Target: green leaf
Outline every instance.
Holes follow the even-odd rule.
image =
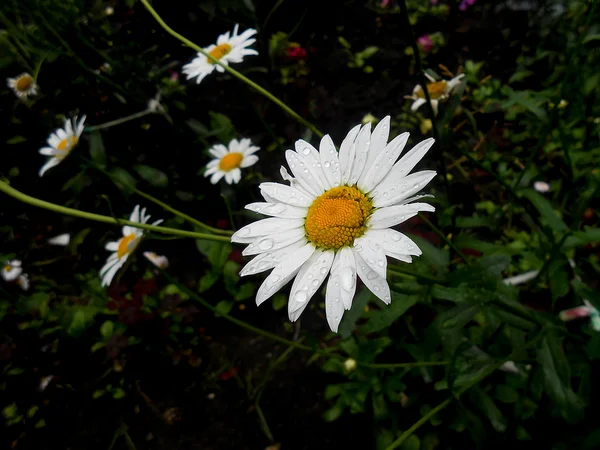
[[[218,280],[220,276],[219,272],[214,270],[208,271],[200,278],[198,285],[198,292],[204,292],[211,288]]]
[[[451,309],[440,314],[438,317],[439,322],[442,329],[455,328],[463,328],[466,324],[472,320],[474,316],[478,313],[480,309],[479,305],[463,304],[459,304],[459,305]]]
[[[119,388],[115,388],[112,392],[112,395],[114,399],[120,399],[125,397],[126,395],[125,391],[123,389]]]
[[[566,257],[555,258],[549,265],[548,270],[548,278],[552,295],[552,300],[556,300],[563,297],[568,294],[569,290],[570,266],[566,258]]]
[[[235,129],[230,119],[226,116],[222,114],[213,112],[209,112],[210,118],[210,122],[212,131],[217,137],[221,142],[227,145],[230,141],[236,137]]]
[[[219,302],[218,302],[216,306],[218,313],[224,314],[228,314],[231,310],[233,306],[234,302],[233,302],[229,300],[224,300]]]
[[[196,240],[196,246],[199,252],[207,258],[214,270],[221,271],[227,261],[228,256],[231,252],[232,248],[231,244],[218,241],[200,240]]]
[[[497,224],[497,220],[492,217],[486,216],[473,216],[469,217],[456,217],[456,226],[459,228],[480,228],[482,227],[491,229],[495,228]]]
[[[570,282],[574,290],[581,298],[586,300],[590,302],[594,308],[600,310],[600,295],[597,290],[592,289],[587,285],[579,280],[575,279]]]
[[[274,296],[272,304],[275,311],[278,311],[285,307],[287,304],[288,299],[286,295],[284,294],[279,293]]]
[[[114,330],[114,324],[113,322],[109,320],[110,321],[106,321],[101,325],[100,330],[102,336],[103,336],[104,340],[108,340],[113,334]]]
[[[106,166],[106,153],[101,134],[99,131],[95,131],[90,134],[90,142],[89,146],[90,156],[93,162],[101,168],[104,169]]]
[[[342,385],[340,384],[337,384],[333,385],[328,385],[326,386],[324,396],[325,400],[330,400],[340,395],[342,390]]]
[[[159,188],[164,188],[168,186],[168,179],[167,175],[163,172],[159,170],[149,166],[145,165],[135,165],[133,168],[142,178],[153,186]]]
[[[421,443],[419,437],[415,435],[411,435],[399,448],[401,450],[420,450],[421,446]]]
[[[561,233],[569,231],[569,229],[556,212],[549,201],[536,191],[531,189],[526,189],[522,191],[523,196],[530,200],[531,202],[540,214],[544,222],[551,227],[553,231]]]
[[[422,253],[421,257],[418,259],[428,264],[441,271],[445,272],[449,262],[449,251],[442,248],[437,248],[428,241],[418,236],[407,234],[417,245],[421,249]]]
[[[409,296],[392,292],[391,295],[391,304],[383,309],[370,312],[367,314],[368,320],[366,324],[360,328],[361,332],[368,333],[372,333],[377,332],[388,327],[392,324],[399,318],[411,307],[418,301],[418,296]]]
[[[476,386],[472,388],[468,391],[469,395],[472,400],[486,416],[489,420],[493,427],[498,432],[505,432],[507,425],[506,420],[495,404],[492,398],[480,388]]]
[[[600,242],[600,228],[589,228],[583,231],[574,232],[571,236],[567,237],[563,245],[563,248],[568,249],[587,245],[588,244],[596,243]]]
[[[511,387],[507,385],[500,384],[495,386],[495,397],[500,401],[508,404],[512,403],[516,403],[519,399],[519,394],[516,390]]]
[[[22,136],[14,136],[6,141],[7,144],[12,145],[28,141],[26,140],[28,139]]]
[[[115,184],[124,194],[129,195],[132,193],[136,185],[136,180],[128,171],[124,169],[119,167],[115,167],[109,171],[112,180]]]

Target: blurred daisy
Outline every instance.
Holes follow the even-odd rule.
[[[549,192],[551,188],[549,184],[547,182],[541,181],[537,181],[533,183],[533,186],[536,191],[540,193],[545,193]]]
[[[77,115],[72,119],[65,119],[64,128],[60,128],[54,131],[49,137],[47,141],[49,146],[40,149],[38,153],[51,157],[42,167],[39,172],[39,177],[43,176],[46,171],[62,162],[62,161],[78,143],[84,128],[84,123],[87,116],[83,116],[77,123]]]
[[[146,259],[147,259],[158,268],[165,269],[168,267],[169,263],[168,259],[166,256],[160,255],[155,254],[157,253],[151,252],[144,252],[143,254]]]
[[[105,247],[107,251],[115,252],[108,257],[107,261],[100,271],[100,275],[102,278],[102,286],[109,286],[117,271],[121,268],[128,258],[134,251],[142,239],[144,233],[142,229],[137,228],[126,225],[122,230],[123,237],[117,241],[109,242]],[[143,208],[140,213],[140,206],[136,205],[130,216],[129,220],[133,222],[142,223],[147,223],[150,218],[146,213],[146,208]],[[151,224],[156,226],[164,220],[160,219]]]
[[[52,238],[48,239],[48,244],[60,246],[66,246],[69,244],[70,240],[70,234],[66,233],[59,235]]]
[[[216,45],[211,45],[203,50],[223,64],[238,63],[242,62],[245,56],[254,55],[259,55],[256,50],[246,48],[255,42],[254,38],[250,39],[258,32],[254,29],[248,29],[238,36],[238,24],[236,24],[232,35],[228,32],[219,36]],[[186,74],[188,79],[197,77],[196,83],[199,83],[208,75],[212,73],[215,69],[219,72],[225,72],[224,68],[215,63],[206,56],[199,52],[197,57],[188,64],[184,66],[182,72]]]
[[[240,141],[233,139],[228,145],[229,148],[221,144],[214,145],[208,152],[216,158],[207,164],[207,169],[203,176],[211,176],[210,182],[215,185],[221,178],[225,177],[225,180],[228,184],[237,183],[241,180],[241,168],[246,168],[255,164],[259,158],[253,154],[261,148],[253,146],[250,139],[241,139]]]
[[[21,260],[12,260],[10,261],[5,261],[2,270],[2,278],[8,282],[13,281],[19,277],[22,273]]]
[[[31,75],[27,73],[24,73],[15,78],[7,78],[7,84],[14,92],[19,98],[24,99],[30,96],[36,95],[38,91],[38,87],[35,81]]]
[[[29,280],[29,278],[27,274],[21,274],[17,279],[16,284],[24,291],[30,290],[29,289],[30,285]]]
[[[291,321],[296,321],[329,274],[325,297],[327,320],[332,330],[336,332],[344,311],[350,309],[356,289],[356,277],[360,277],[368,289],[387,305],[391,302],[390,290],[386,280],[387,256],[409,263],[422,252],[410,238],[390,228],[416,216],[419,211],[435,211],[431,204],[411,202],[426,196],[415,195],[432,180],[436,172],[429,170],[409,174],[433,144],[433,138],[420,142],[396,162],[407,142],[409,134],[403,133],[388,143],[390,120],[388,115],[371,131],[371,124],[353,127],[342,142],[338,153],[329,135],[322,137],[318,150],[302,139],[295,143],[296,151],[287,150],[286,158],[295,179],[282,166],[281,175],[290,185],[266,182],[259,186],[266,202],[246,205],[249,210],[272,217],[245,226],[232,236],[232,241],[248,244],[242,255],[257,255],[239,272],[243,276],[274,269],[258,289],[256,301],[260,305],[294,278],[288,304],[288,313]]]
[[[430,82],[426,87],[429,94],[434,112],[437,116],[439,102],[444,101],[448,99],[452,90],[460,83],[460,81],[464,76],[464,74],[460,74],[450,80],[443,80],[437,81],[432,77],[426,73],[425,75]],[[415,111],[426,102],[425,94],[421,85],[416,85],[411,96],[406,96],[404,98],[414,100],[410,110]]]

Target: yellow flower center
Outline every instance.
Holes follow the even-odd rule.
[[[59,158],[64,158],[70,151],[70,150],[76,146],[78,142],[78,138],[75,136],[71,136],[60,141],[57,146],[57,150],[58,150],[64,153],[58,154],[55,156]]]
[[[8,264],[4,266],[3,269],[6,272],[10,272],[8,271],[12,270],[12,266]]]
[[[209,52],[209,56],[210,55],[216,59],[219,60],[226,55],[232,50],[232,48],[228,43],[224,43],[219,45]],[[207,58],[209,63],[214,64],[214,61],[211,60]]]
[[[33,78],[29,75],[22,75],[16,82],[16,89],[21,92],[26,91],[30,88],[33,83]]]
[[[137,243],[136,241],[136,237],[135,233],[132,233],[120,239],[118,246],[117,253],[117,257],[120,259],[134,250]]]
[[[219,166],[220,170],[227,172],[239,167],[241,165],[243,158],[243,153],[232,152],[224,156],[220,161]]]
[[[444,80],[427,84],[427,90],[431,99],[438,99],[445,95],[447,86],[447,82]],[[420,86],[415,95],[420,98],[426,98],[423,90]]]
[[[329,250],[336,250],[353,244],[355,239],[363,235],[366,230],[365,223],[373,208],[370,200],[354,186],[342,186],[330,189],[318,197],[309,208],[305,222],[305,228],[307,237],[315,246]]]

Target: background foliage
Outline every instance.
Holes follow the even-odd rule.
[[[180,4],[156,0],[153,6],[172,28],[203,47],[237,23],[258,29],[257,55],[237,67],[339,143],[347,130],[369,113],[377,120],[391,113],[394,134],[408,130],[413,143],[433,135],[439,142],[423,164],[442,174],[432,184],[437,213],[411,220],[403,228],[424,251],[411,265],[390,264],[388,278],[394,293],[391,306],[384,307],[362,288],[336,334],[328,332],[321,295],[316,295],[296,326],[287,322],[285,290],[259,309],[253,303],[260,276],[242,280],[237,276],[243,262],[239,248],[216,242],[173,239],[151,234],[142,246],[169,257],[172,266],[163,274],[138,255],[108,290],[100,287],[99,270],[107,255],[102,246],[117,235],[118,229],[49,212],[2,196],[0,236],[2,260],[21,259],[33,285],[26,294],[13,284],[0,284],[0,403],[2,448],[274,448],[291,449],[344,447],[426,449],[523,447],[533,440],[546,448],[599,448],[600,438],[595,419],[600,338],[586,319],[564,324],[557,312],[589,302],[600,309],[598,202],[600,147],[598,8],[594,1],[480,1],[466,7],[460,1],[407,1],[409,28],[400,3],[358,0],[337,4],[337,14],[325,14],[322,2],[206,0]],[[216,228],[232,229],[256,218],[242,208],[258,198],[258,183],[277,179],[284,152],[298,138],[315,141],[317,137],[230,75],[211,75],[198,86],[178,74],[195,53],[164,32],[138,1],[4,1],[0,7],[0,68],[4,79],[26,71],[36,74],[42,95],[23,103],[8,88],[0,91],[1,174],[11,185],[30,195],[73,208],[124,218],[140,202],[170,227],[191,229],[190,225],[140,198],[143,191]],[[36,152],[64,116],[86,113],[92,126],[142,112],[137,119],[87,133],[72,157],[40,179],[36,173],[44,160]],[[246,171],[241,186],[212,185],[202,176],[210,145],[248,136],[261,148],[259,164]],[[462,70],[467,76],[433,122],[425,106],[413,114],[405,97],[421,79],[415,50],[429,75],[448,78]],[[502,279],[535,269],[540,275],[523,285],[509,286]],[[49,246],[46,239],[67,231],[73,236],[67,248]],[[162,108],[146,114],[148,101],[159,92]],[[432,35],[433,49],[412,45],[422,35]],[[548,194],[533,190],[533,181],[549,182]]]

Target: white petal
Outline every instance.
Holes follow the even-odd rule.
[[[293,283],[288,303],[288,312],[290,321],[296,321],[308,304],[309,301],[319,288],[329,273],[334,257],[334,252],[330,251],[316,250],[306,262],[301,267]]]
[[[367,163],[368,167],[375,160],[378,155],[386,146],[388,142],[390,130],[390,116],[388,115],[380,121],[372,132],[370,150],[369,155],[369,159]]]
[[[222,178],[226,175],[226,173],[222,171],[218,171],[213,174],[212,175],[210,179],[211,184],[215,184]]]
[[[317,181],[319,176],[317,174],[314,168],[305,163],[305,159],[297,153],[291,150],[287,150],[285,154],[289,166],[296,179],[306,191],[318,197],[324,190],[323,186]]]
[[[355,259],[351,247],[345,247],[337,252],[331,269],[331,275],[330,280],[339,291],[333,291],[339,293],[343,305],[346,310],[350,310],[351,308],[356,289],[356,278],[357,276]]]
[[[220,144],[216,144],[208,150],[210,154],[214,156],[216,158],[220,159],[228,154],[228,150],[227,149],[224,145]]]
[[[233,234],[230,241],[237,243],[248,243],[260,236],[264,236],[281,232],[296,228],[301,228],[304,224],[304,219],[272,218],[266,218],[252,223],[242,228]]]
[[[415,111],[422,106],[422,105],[426,103],[426,100],[423,98],[417,98],[413,103],[411,106],[411,111]]]
[[[39,172],[39,176],[42,177],[45,173],[48,170],[53,167],[57,166],[61,161],[61,159],[52,157],[54,158],[50,158],[40,169]]]
[[[288,181],[289,181],[291,187],[292,187],[302,192],[308,196],[315,198],[316,196],[307,192],[296,180],[296,179],[292,177],[284,166],[280,166],[280,173],[283,180]]]
[[[284,232],[258,238],[244,249],[242,253],[243,256],[248,256],[266,252],[270,252],[287,246],[302,239],[305,239],[305,231],[303,227],[288,230]]]
[[[104,286],[108,286],[111,284],[114,277],[117,272],[122,266],[124,262],[119,261],[119,263],[114,265],[112,268],[110,268],[102,278],[102,282],[101,285]]]
[[[293,206],[304,207],[308,207],[312,204],[313,200],[299,191],[290,186],[277,183],[267,182],[265,183],[261,183],[259,187],[262,192],[277,201],[275,202],[285,203]]]
[[[136,222],[140,222],[140,216],[139,212],[140,210],[140,206],[138,203],[134,208],[130,216],[129,221]]]
[[[256,300],[257,305],[259,305],[272,296],[296,275],[302,265],[308,260],[315,250],[312,244],[307,243],[295,252],[288,254],[288,256],[277,264],[271,273],[261,285],[257,293]]]
[[[354,155],[355,149],[354,142],[360,130],[361,125],[358,125],[351,129],[343,141],[340,147],[339,156],[338,154],[340,167],[342,184],[347,184],[351,174],[355,153]]]
[[[373,205],[376,207],[382,207],[397,204],[409,198],[422,189],[436,176],[436,172],[428,170],[417,172],[400,179],[394,179],[389,176],[372,190],[371,194],[373,197]]]
[[[54,148],[50,147],[44,147],[39,150],[39,154],[46,156],[53,156],[57,154],[57,152]]]
[[[245,208],[260,214],[277,217],[290,218],[305,218],[309,209],[292,206],[281,203],[258,203],[252,203],[246,206]]]
[[[237,184],[241,179],[241,170],[238,168],[236,168],[231,171],[233,182]]]
[[[353,249],[354,256],[356,260],[356,266],[358,275],[368,289],[387,305],[391,302],[391,297],[389,287],[385,277],[382,277],[369,267],[368,265],[357,252]]]
[[[233,178],[233,176],[231,172],[226,172],[225,175],[225,180],[227,183],[228,184],[232,184]]]
[[[349,184],[353,185],[357,183],[363,171],[367,169],[366,164],[370,147],[371,131],[371,124],[369,121],[360,131],[355,141],[355,148],[354,161],[352,165],[352,168],[349,179]]]
[[[100,270],[100,273],[99,271],[101,277],[111,268],[118,264],[122,263],[116,254],[111,254],[107,259],[106,263],[104,265]]]
[[[340,323],[344,313],[344,305],[342,298],[340,282],[340,276],[332,273],[329,278],[326,288],[325,306],[326,316],[330,328],[333,332],[337,332]]]
[[[387,258],[380,244],[376,239],[372,239],[367,235],[365,235],[355,240],[353,250],[360,255],[370,268],[380,276],[384,278],[386,277],[387,263]]]
[[[359,187],[365,192],[369,192],[387,176],[392,169],[398,157],[404,148],[409,137],[409,133],[405,132],[398,136],[387,145],[379,154],[370,167],[369,170],[364,172],[359,181]]]
[[[310,144],[301,139],[296,141],[295,146],[297,153],[303,160],[321,189],[324,191],[327,189],[328,182],[321,165],[319,152]]]
[[[403,255],[411,255],[420,256],[422,252],[415,242],[400,232],[387,228],[385,229],[371,229],[364,235],[371,240],[377,242],[381,247],[385,254],[392,255],[398,254]]]
[[[370,228],[377,229],[388,228],[399,224],[417,215],[421,211],[427,211],[431,212],[436,211],[434,207],[425,203],[415,203],[411,204],[391,206],[378,209],[369,217],[368,226]]]
[[[263,253],[254,257],[240,272],[240,276],[244,276],[256,274],[270,269],[279,263],[286,260],[297,251],[306,245],[306,243],[302,241],[297,241],[297,242],[276,251]]]
[[[259,160],[258,156],[254,155],[247,155],[245,156],[244,156],[243,160],[240,166],[241,168],[245,168],[249,167],[253,165]]]
[[[341,177],[338,154],[334,144],[330,136],[329,135],[325,135],[320,142],[319,150],[321,163],[327,183],[326,188],[327,189],[340,185]]]
[[[69,244],[70,240],[70,234],[66,233],[54,237],[47,240],[48,244],[62,246],[66,246]]]
[[[394,166],[389,174],[389,177],[399,181],[400,178],[406,177],[429,150],[435,142],[434,138],[429,138],[420,142],[416,145],[399,160]]]

